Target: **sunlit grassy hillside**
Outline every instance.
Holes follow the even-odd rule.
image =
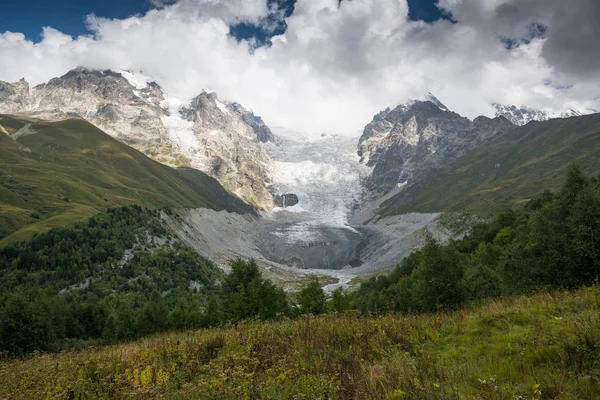
[[[9,116],[0,116],[0,238],[4,242],[27,239],[34,234],[82,220],[110,208],[132,204],[138,204],[150,207],[203,207],[250,213],[252,208],[222,188],[217,181],[201,172],[187,169],[177,170],[153,161],[138,151],[114,139],[85,120],[73,119],[56,122],[46,122]]]

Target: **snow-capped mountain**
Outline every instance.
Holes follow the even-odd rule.
[[[140,74],[134,74],[126,71],[92,70],[79,67],[64,75],[32,88],[24,80],[14,83],[0,82],[0,113],[13,114],[25,114],[47,120],[56,120],[71,117],[83,117],[122,142],[132,146],[158,161],[175,166],[191,166],[214,176],[227,188],[246,200],[267,208],[272,207],[272,198],[266,188],[270,181],[267,155],[259,144],[273,139],[272,133],[260,118],[236,103],[221,102],[215,94],[202,93],[189,103],[170,98],[157,83]]]
[[[505,117],[499,117],[492,119],[481,116],[472,121],[451,111],[433,96],[429,95],[426,101],[412,101],[398,106],[392,110],[388,108],[374,116],[373,120],[366,126],[359,142],[358,153],[361,158],[361,162],[374,169],[367,180],[367,187],[376,193],[385,193],[398,186],[410,185],[428,178],[435,169],[448,165],[468,151],[483,144],[514,127]]]
[[[531,108],[524,106],[519,107],[512,105],[502,105],[495,103],[493,105],[496,110],[496,117],[503,116],[514,124],[519,126],[524,125],[532,121],[545,121],[556,118],[565,118],[596,113],[596,110],[582,110],[570,109],[559,113]]]

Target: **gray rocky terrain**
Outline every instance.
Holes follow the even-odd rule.
[[[243,215],[224,211],[218,212],[206,209],[181,209],[171,216],[164,215],[165,224],[187,244],[227,269],[227,262],[238,257],[256,259],[266,275],[291,290],[308,275],[315,275],[335,280],[327,289],[332,290],[339,286],[347,287],[354,277],[387,271],[425,242],[427,232],[438,239],[447,240],[452,234],[441,227],[438,221],[438,214],[414,214],[385,218],[357,227],[336,227],[318,224],[309,215],[289,212],[266,213],[259,216]]]

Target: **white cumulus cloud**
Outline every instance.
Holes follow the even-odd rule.
[[[253,110],[272,126],[284,126],[309,134],[325,132],[348,134],[359,132],[375,113],[382,109],[431,92],[452,109],[469,117],[493,113],[489,103],[521,104],[558,111],[571,107],[600,108],[596,99],[600,92],[600,73],[580,71],[581,66],[561,58],[561,45],[573,54],[573,36],[562,37],[561,32],[568,23],[549,11],[545,1],[479,0],[440,0],[439,6],[451,12],[457,22],[442,20],[430,24],[409,20],[406,0],[345,0],[338,6],[338,0],[298,0],[293,14],[286,19],[286,33],[273,39],[272,46],[253,49],[246,40],[239,42],[229,35],[229,25],[241,22],[253,24],[267,23],[266,16],[274,13],[265,0],[183,0],[171,5],[169,1],[155,0],[160,7],[142,15],[119,20],[88,16],[89,35],[73,38],[49,27],[44,29],[40,43],[29,42],[21,33],[0,32],[0,80],[14,81],[24,77],[32,84],[40,84],[77,66],[139,71],[157,81],[173,97],[186,101],[208,88],[217,92],[221,99],[238,102]],[[574,0],[568,4],[582,3],[569,14],[573,25],[586,11],[593,10],[593,0]],[[549,34],[528,37],[532,24],[544,24]],[[511,38],[519,45],[509,50],[499,38]],[[599,41],[579,43],[583,50],[593,49]],[[596,54],[586,58],[593,67]],[[551,0],[555,8],[560,6],[560,0]],[[583,38],[590,32],[580,29]]]

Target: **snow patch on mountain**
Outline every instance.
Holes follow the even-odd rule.
[[[587,109],[579,109],[571,108],[562,112],[555,112],[551,110],[544,110],[536,109],[525,106],[518,107],[513,105],[503,105],[495,103],[493,105],[496,110],[496,117],[504,117],[514,124],[517,125],[524,125],[532,121],[545,121],[557,118],[565,118],[590,114],[597,113],[597,110]]]
[[[215,98],[215,101],[216,105],[218,108],[223,114],[230,115],[230,113],[225,104],[223,103],[219,100]]]
[[[177,99],[169,98],[164,101],[161,105],[168,110],[168,115],[162,116],[162,121],[166,128],[173,142],[184,152],[189,152],[190,150],[199,149],[200,145],[193,131],[194,122],[183,119],[180,113],[183,103]]]
[[[150,81],[150,78],[140,73],[134,73],[124,70],[119,70],[118,72],[134,87],[139,90],[145,89]]]

